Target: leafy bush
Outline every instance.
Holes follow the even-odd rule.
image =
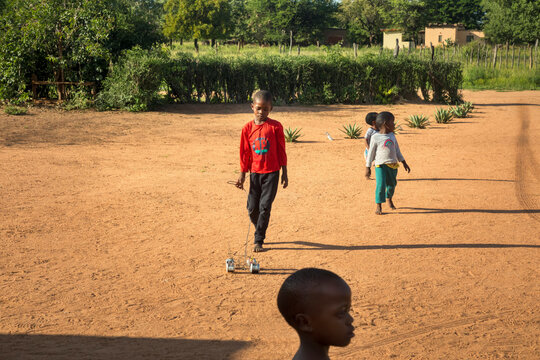
[[[412,128],[414,128],[425,129],[429,124],[429,118],[423,115],[412,115],[407,118],[407,125]]]
[[[284,129],[284,133],[286,142],[297,142],[298,138],[302,136],[303,135],[299,132],[302,130],[297,128],[293,129],[290,128]]]
[[[28,109],[25,107],[18,106],[12,105],[8,105],[4,107],[4,112],[9,115],[22,115],[27,114]]]
[[[436,109],[435,115],[435,119],[437,123],[449,123],[453,118],[453,114],[451,110],[449,109]]]
[[[346,135],[346,138],[353,139],[357,139],[361,138],[362,132],[362,127],[357,125],[355,122],[354,124],[342,125],[342,129],[338,129]]]
[[[458,93],[461,76],[461,66],[456,63],[439,63],[412,57],[375,56],[370,54],[356,59],[332,52],[325,56],[281,56],[277,55],[259,56],[225,56],[209,54],[199,56],[178,52],[172,57],[161,51],[145,51],[137,48],[127,52],[104,83],[105,90],[98,98],[98,107],[103,108],[121,108],[131,110],[144,110],[159,100],[158,90],[164,85],[169,99],[176,102],[245,103],[251,101],[251,94],[257,89],[266,89],[272,92],[276,104],[302,103],[308,104],[355,103],[391,103],[400,98],[417,98],[418,88],[426,100],[460,103],[462,99]],[[430,98],[430,89],[435,96]]]
[[[65,110],[81,110],[91,108],[94,102],[91,100],[87,90],[82,86],[72,94],[70,94],[70,98],[62,105]]]
[[[158,102],[159,98],[158,92],[164,79],[164,73],[170,66],[170,62],[166,54],[160,50],[145,50],[137,47],[125,52],[119,63],[114,66],[110,75],[105,80],[103,84],[104,89],[99,95],[95,103],[100,110],[115,109],[123,109],[131,111],[143,111],[147,110]]]

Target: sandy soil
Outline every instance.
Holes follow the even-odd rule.
[[[278,192],[268,233],[268,251],[257,256],[263,269],[259,276],[244,272],[225,274],[225,260],[232,251],[241,259],[247,228],[246,195],[226,182],[237,178],[239,133],[243,124],[251,118],[248,105],[180,105],[142,114],[115,112],[63,112],[47,109],[31,109],[27,117],[0,116],[0,359],[289,359],[298,345],[296,335],[281,318],[275,305],[277,291],[284,278],[296,269],[311,266],[327,268],[343,276],[352,288],[356,336],[349,347],[330,351],[333,359],[449,359],[540,358],[540,164],[540,92],[465,92],[466,99],[477,104],[472,117],[422,130],[405,129],[397,138],[413,172],[400,172],[395,200],[398,210],[383,216],[374,215],[374,182],[363,179],[363,140],[345,140],[337,129],[343,124],[362,121],[366,112],[389,109],[403,125],[405,116],[418,112],[433,116],[436,106],[430,105],[277,107],[271,116],[287,126],[303,128],[301,142],[288,145],[290,186]],[[326,130],[337,140],[327,141]]]

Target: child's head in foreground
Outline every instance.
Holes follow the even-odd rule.
[[[375,122],[378,114],[375,112],[370,112],[366,115],[365,119],[365,122],[373,128],[375,128]]]
[[[390,112],[385,111],[383,112],[378,113],[375,121],[377,130],[379,131],[383,130],[383,126],[384,127],[387,133],[393,132],[395,128],[394,117],[394,115]]]
[[[353,319],[349,312],[351,305],[351,289],[341,277],[330,271],[314,268],[306,268],[297,271],[288,277],[282,285],[278,293],[277,302],[279,310],[289,325],[297,331],[301,339],[300,352],[302,347],[314,343],[324,347],[335,346],[347,346],[354,335]]]
[[[270,112],[272,111],[273,105],[273,96],[269,91],[265,90],[258,90],[253,96],[253,101],[251,107],[257,120],[265,122]]]

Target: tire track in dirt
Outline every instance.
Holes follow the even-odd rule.
[[[493,315],[483,315],[485,316],[469,317],[461,319],[423,327],[412,331],[399,334],[370,343],[363,345],[352,347],[346,351],[340,352],[335,355],[339,356],[345,356],[352,355],[362,350],[365,350],[407,340],[415,337],[431,333],[435,331],[467,325],[471,325],[490,320],[496,320],[500,318],[494,315]]]
[[[535,158],[529,142],[529,129],[530,125],[529,112],[527,106],[521,106],[519,111],[521,122],[520,132],[517,141],[516,165],[515,172],[515,186],[516,196],[520,204],[525,211],[529,210],[528,215],[535,220],[540,222],[540,214],[536,211],[540,208],[531,194],[529,183],[534,179],[540,181],[538,172],[540,168]]]

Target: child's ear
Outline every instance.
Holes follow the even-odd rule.
[[[296,328],[301,331],[306,332],[312,332],[312,327],[311,320],[309,316],[305,314],[299,313],[300,314],[296,314],[295,318]]]

